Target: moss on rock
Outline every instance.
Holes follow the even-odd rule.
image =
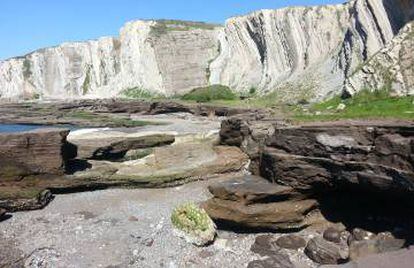
[[[205,211],[204,209],[199,208],[196,204],[192,203],[188,203],[179,206],[175,208],[171,216],[171,220],[173,225],[176,229],[177,235],[184,238],[189,242],[199,246],[203,246],[209,244],[214,240],[216,233],[216,228],[214,223]]]

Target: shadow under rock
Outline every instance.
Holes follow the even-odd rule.
[[[396,238],[405,239],[407,245],[414,245],[414,210],[413,203],[403,199],[393,199],[385,198],[379,194],[360,191],[338,191],[327,194],[320,194],[316,198],[320,205],[320,210],[324,217],[329,221],[342,223],[349,231],[355,228],[360,228],[374,233],[385,232],[391,232]]]
[[[89,169],[93,166],[86,160],[80,159],[71,159],[73,160],[69,160],[66,162],[65,171],[66,174],[71,175],[77,172],[87,170],[85,169]]]

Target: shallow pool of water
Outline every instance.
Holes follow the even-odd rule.
[[[40,125],[22,124],[0,124],[0,133],[11,133],[29,131],[42,128],[67,128],[72,130],[76,129],[76,127],[71,125],[59,125],[57,126],[53,125],[54,126],[48,125]]]

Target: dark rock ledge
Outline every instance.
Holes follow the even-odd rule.
[[[324,234],[308,240],[304,251],[310,259],[320,264],[335,264],[353,261],[355,265],[378,263],[375,258],[364,259],[373,254],[384,254],[414,244],[414,123],[409,121],[348,121],[290,126],[279,120],[259,120],[239,116],[223,121],[220,134],[222,144],[240,147],[251,159],[250,171],[256,176],[240,177],[208,187],[213,197],[202,205],[220,227],[241,230],[293,231],[309,227],[319,230],[326,230]],[[273,256],[268,259],[256,262],[250,266],[261,265],[266,266]],[[357,227],[372,231],[362,235]],[[267,248],[274,248],[279,253],[280,247],[275,243]],[[339,224],[345,229],[338,229],[330,227]],[[400,255],[407,257],[407,250]],[[385,255],[378,255],[378,259],[383,259]]]

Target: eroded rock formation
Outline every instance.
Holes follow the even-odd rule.
[[[414,59],[413,55],[414,47],[414,23],[412,22],[405,26],[393,40],[371,58],[361,67],[356,69],[352,75],[346,80],[345,91],[346,95],[352,95],[363,89],[373,90],[378,89],[382,89],[391,90],[390,94],[401,95],[414,95]]]

